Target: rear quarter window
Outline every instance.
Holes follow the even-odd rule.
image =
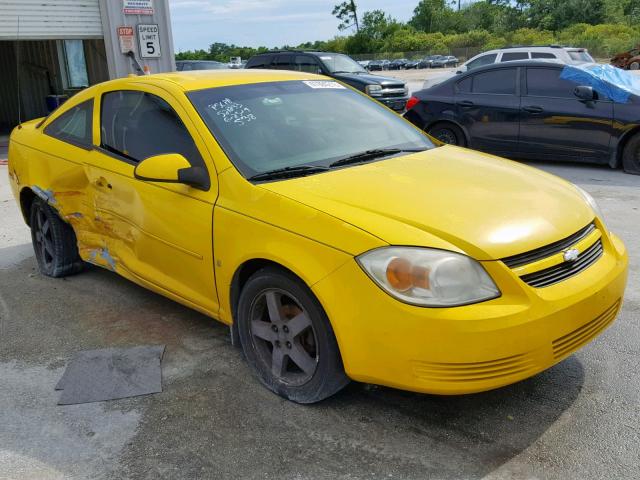
[[[92,130],[93,98],[75,106],[63,113],[43,129],[45,134],[67,143],[84,148],[91,148],[92,144]]]

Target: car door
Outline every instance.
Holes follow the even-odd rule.
[[[571,81],[560,78],[562,69],[550,66],[540,67],[527,67],[523,80],[524,85],[521,101],[521,114],[519,147],[521,155],[528,158],[548,158],[574,160],[600,161],[606,163],[609,159],[609,147],[613,131],[613,103],[600,93],[599,99],[592,101],[580,101],[573,92],[577,84]]]
[[[518,140],[520,100],[517,94],[518,84],[517,67],[501,67],[483,71],[478,73],[467,75],[456,84],[456,117],[466,133],[469,148],[476,149],[492,153],[509,155],[517,151]]]
[[[100,238],[100,247],[84,254],[90,261],[115,270],[125,276],[214,316],[218,309],[214,275],[212,242],[213,208],[218,193],[215,171],[207,150],[193,123],[178,102],[164,90],[150,86],[131,87],[127,90],[110,90],[102,93],[94,120],[98,146],[87,158],[87,176],[90,182],[96,231]],[[145,181],[134,178],[134,168],[144,158],[165,153],[180,153],[193,165],[205,168],[212,182],[206,192],[183,184]]]

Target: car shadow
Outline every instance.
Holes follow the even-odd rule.
[[[566,179],[576,184],[609,187],[640,187],[640,175],[634,175],[625,173],[622,169],[613,169],[606,165],[600,165],[586,164],[574,162],[551,161],[517,160],[517,161],[543,170]]]
[[[482,393],[458,396],[443,396],[420,394],[382,387],[353,383],[342,392],[314,408],[331,408],[353,413],[360,412],[363,421],[372,422],[380,428],[394,432],[401,429],[406,436],[402,443],[425,446],[422,451],[424,466],[433,478],[450,479],[480,479],[522,452],[548,430],[573,403],[580,393],[584,380],[583,366],[575,356],[536,376],[506,387]],[[404,478],[413,478],[411,469],[406,469]]]
[[[48,389],[52,391],[67,360],[78,350],[127,345],[164,344],[163,393],[103,403],[104,419],[116,412],[138,412],[139,420],[129,432],[131,436],[111,459],[101,449],[116,442],[115,438],[98,436],[85,446],[87,453],[101,458],[101,467],[114,478],[158,478],[179,470],[181,478],[245,478],[348,479],[399,478],[480,479],[525,450],[558,421],[579,395],[585,378],[582,365],[574,356],[531,379],[490,392],[456,397],[427,395],[355,383],[319,404],[305,406],[286,401],[266,390],[253,376],[240,350],[230,345],[227,326],[136,285],[108,271],[92,267],[63,281],[38,275],[32,256],[14,266],[0,270],[0,292],[4,300],[3,341],[0,362],[17,361],[26,365],[45,366],[51,373]],[[2,446],[8,451],[29,456],[71,477],[74,472],[73,446],[67,438],[46,437],[61,428],[58,408],[52,400],[27,413],[42,424],[40,442],[58,442],[57,456],[51,458],[44,449],[40,453],[26,433]],[[63,407],[70,439],[89,428],[99,432],[87,420],[76,428],[74,418],[83,406]],[[103,422],[99,410],[90,421]],[[34,392],[45,387],[33,385]]]

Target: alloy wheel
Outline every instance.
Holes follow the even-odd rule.
[[[42,208],[39,208],[36,213],[35,245],[44,266],[46,270],[51,269],[54,259],[54,240],[53,240],[51,224]]]
[[[252,340],[258,360],[278,379],[292,386],[299,386],[304,384],[312,378],[318,366],[318,358],[317,339],[310,316],[304,309],[299,301],[290,293],[277,289],[269,289],[256,296],[251,306],[250,315],[250,331]]]

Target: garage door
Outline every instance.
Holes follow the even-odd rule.
[[[19,28],[19,38],[24,40],[90,38],[103,38],[99,0],[1,0],[0,5],[0,40],[13,40],[17,38]]]

